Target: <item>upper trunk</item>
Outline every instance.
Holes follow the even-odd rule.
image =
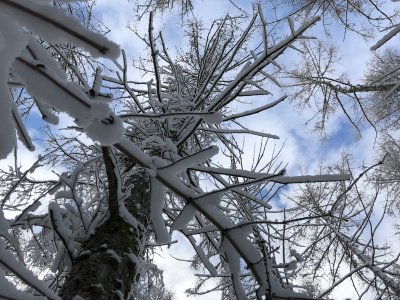
[[[73,261],[71,271],[64,284],[60,293],[62,299],[71,299],[75,296],[79,296],[85,299],[127,299],[132,295],[135,284],[139,278],[139,271],[138,260],[143,259],[145,246],[147,242],[150,210],[149,180],[147,175],[143,172],[136,173],[128,182],[134,185],[130,196],[125,202],[127,209],[139,222],[139,226],[135,228],[128,224],[120,217],[113,201],[118,201],[114,168],[107,151],[103,149],[109,184],[109,194],[110,218],[102,224],[83,246],[82,255]]]
[[[132,291],[133,284],[137,276],[138,271],[136,257],[140,256],[139,240],[138,230],[134,229],[121,219],[109,219],[97,229],[96,233],[90,238],[84,246],[84,250],[83,254],[73,261],[71,272],[64,285],[61,294],[62,299],[73,299],[73,297],[78,295],[85,299],[118,299],[121,295],[123,299],[127,299]]]

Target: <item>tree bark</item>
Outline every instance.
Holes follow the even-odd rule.
[[[115,177],[115,167],[110,157],[109,149],[103,146],[103,155],[105,162],[109,188],[109,209],[110,215],[108,220],[102,224],[83,246],[82,255],[73,260],[71,270],[60,292],[62,299],[73,299],[76,295],[86,299],[128,299],[134,292],[135,283],[140,278],[138,260],[143,259],[146,242],[148,238],[147,229],[149,225],[150,205],[149,182],[148,176],[143,172],[137,173],[128,180],[134,185],[130,196],[125,202],[127,210],[139,221],[139,226],[135,228],[128,224],[119,216],[117,202],[117,181]]]

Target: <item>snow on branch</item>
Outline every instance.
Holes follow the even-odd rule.
[[[40,280],[30,271],[26,269],[24,265],[16,260],[13,255],[6,250],[6,246],[2,240],[0,240],[0,264],[9,270],[17,276],[26,284],[36,290],[44,296],[48,297],[50,299],[62,299],[56,295]],[[0,272],[0,276],[4,276],[1,274]]]
[[[283,184],[305,183],[316,182],[326,182],[343,181],[347,181],[351,179],[351,175],[349,174],[343,174],[331,175],[327,174],[329,175],[314,175],[296,176],[276,177],[271,179],[271,181]]]
[[[216,146],[212,146],[208,148],[195,153],[189,156],[182,158],[179,160],[173,163],[172,164],[162,168],[159,168],[158,171],[163,173],[166,174],[172,174],[176,175],[181,172],[193,166],[197,165],[206,161],[217,154],[218,154],[219,148]]]
[[[194,214],[194,210],[196,210],[206,217],[209,221],[217,227],[219,231],[225,233],[225,236],[239,254],[245,261],[262,287],[262,290],[265,292],[267,288],[271,288],[279,295],[280,293],[294,297],[300,294],[284,290],[278,283],[278,279],[274,277],[267,280],[266,275],[269,271],[265,269],[265,265],[261,254],[247,238],[248,236],[232,234],[228,229],[234,226],[231,220],[221,211],[217,207],[219,200],[219,193],[209,193],[202,197],[182,183],[177,177],[170,176],[169,173],[157,170],[154,177],[161,183],[179,196],[187,201],[186,211],[179,222],[179,226],[175,225],[174,227],[181,227],[191,219]],[[123,140],[115,146],[128,157],[140,165],[147,168],[152,169],[152,164],[148,164],[148,159],[138,152],[133,145],[129,146],[130,142],[126,140]],[[278,176],[282,174],[277,174],[269,177]],[[146,160],[141,160],[142,157]]]
[[[57,118],[51,113],[51,108],[65,111],[75,118],[81,117],[81,122],[85,119],[89,120],[85,127],[89,135],[96,140],[103,139],[104,144],[114,144],[117,140],[105,136],[113,135],[122,136],[122,122],[113,116],[107,105],[92,104],[77,86],[67,82],[65,73],[58,66],[52,57],[32,41],[29,44],[23,55],[18,57],[30,38],[29,30],[32,34],[31,39],[38,35],[49,43],[69,42],[89,52],[92,57],[106,57],[115,60],[120,54],[119,46],[109,40],[102,35],[91,31],[84,26],[72,16],[67,16],[63,10],[44,2],[40,3],[24,0],[0,0],[0,47],[1,67],[0,71],[1,99],[2,112],[0,116],[2,128],[9,128],[0,132],[0,137],[2,141],[0,148],[0,157],[4,158],[13,148],[15,144],[15,129],[16,127],[20,140],[31,150],[35,149],[16,109],[13,105],[8,91],[9,73],[12,62],[18,74],[15,78],[21,78],[23,82],[32,95],[39,98],[38,103],[39,110],[42,111],[47,120],[53,124],[57,122]],[[54,95],[59,93],[65,95],[58,100]],[[102,135],[101,130],[109,131],[108,134]],[[77,112],[87,112],[84,117]],[[102,126],[106,124],[115,124],[111,126]],[[50,87],[44,90],[43,86]],[[107,129],[113,128],[112,132]],[[98,131],[98,127],[103,129]]]
[[[199,127],[198,130],[206,131],[211,132],[227,134],[248,134],[274,139],[279,139],[279,136],[258,131],[256,131],[248,129],[229,129],[211,128]]]
[[[273,102],[254,109],[239,113],[224,117],[223,120],[224,122],[227,121],[251,115],[256,114],[263,111],[271,108],[275,106],[283,101],[287,98],[287,96],[283,96],[278,99],[274,101]]]
[[[116,59],[120,54],[119,46],[109,40],[102,35],[92,32],[85,27],[74,18],[66,15],[64,11],[48,4],[39,4],[31,1],[23,0],[0,0],[0,15],[4,14],[10,17],[22,26],[28,28],[48,41],[55,43],[68,41],[85,49],[94,57],[98,57],[103,56],[112,59]]]
[[[308,21],[307,21],[296,30],[288,37],[267,49],[260,55],[255,58],[254,61],[248,61],[237,74],[233,79],[229,81],[213,100],[207,105],[206,110],[209,111],[221,110],[233,101],[238,98],[243,91],[250,83],[254,77],[262,72],[264,68],[271,64],[294,42],[310,27],[318,21],[320,17],[315,17]],[[229,53],[229,56],[219,72],[216,75],[209,92],[202,96],[197,97],[208,97],[215,86],[234,59],[239,47],[244,43],[256,19],[256,14]],[[195,132],[200,123],[198,120],[189,126],[191,127],[183,132],[177,144],[180,146]],[[271,104],[264,106],[259,110],[250,111],[248,114],[239,115],[234,117],[227,117],[229,120],[262,111],[271,107],[284,100],[284,97]],[[202,103],[198,99],[197,102]]]
[[[203,119],[205,123],[210,124],[220,124],[222,121],[222,114],[219,112],[202,112],[190,111],[186,112],[182,111],[180,112],[167,112],[160,114],[148,114],[134,113],[130,113],[118,115],[120,118],[125,119],[133,118],[140,119],[153,119],[164,120],[173,117],[184,117],[195,116]]]
[[[54,66],[47,64],[42,60],[40,61],[30,58],[32,49],[16,59],[13,65],[19,76],[24,83],[29,93],[45,102],[50,106],[67,113],[74,118],[77,125],[84,128],[88,136],[95,140],[99,141],[104,145],[110,145],[119,140],[124,132],[124,128],[120,119],[115,116],[106,103],[92,100],[76,85],[65,80],[65,76],[59,75],[62,71],[56,69],[57,73],[54,70]],[[36,48],[42,57],[48,56],[44,49]],[[48,87],[45,89],[41,88],[44,86]],[[51,61],[50,57],[45,58]]]
[[[374,45],[370,48],[373,51],[377,50],[379,48],[389,41],[391,39],[400,32],[400,25],[397,25],[389,32],[385,35]]]

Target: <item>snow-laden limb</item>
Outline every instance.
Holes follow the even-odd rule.
[[[0,159],[4,158],[11,152],[14,147],[16,142],[15,133],[15,124],[13,120],[11,111],[13,110],[12,99],[7,84],[11,65],[16,55],[21,53],[28,41],[28,37],[18,26],[15,21],[2,14],[0,9],[0,91],[0,104],[1,108],[0,113]]]
[[[84,128],[88,136],[104,145],[110,145],[121,139],[124,129],[122,122],[110,109],[107,103],[92,100],[78,86],[73,83],[66,81],[66,74],[57,66],[55,66],[55,62],[43,48],[39,47],[28,47],[21,56],[16,59],[13,65],[19,77],[25,85],[28,92],[57,110],[65,112],[75,119],[77,125]],[[48,87],[45,89],[41,88],[44,86]],[[43,58],[38,61],[38,57]]]
[[[208,270],[211,275],[212,276],[216,277],[218,276],[218,272],[216,268],[210,260],[209,258],[202,247],[198,244],[196,240],[192,235],[192,231],[190,231],[186,228],[179,230],[184,234],[191,244],[196,253],[206,269]],[[171,212],[167,210],[166,213],[170,216],[174,216]],[[201,220],[201,217],[197,216],[196,217],[197,220]],[[199,232],[193,234],[201,233],[204,233],[204,231],[200,232],[200,229]],[[217,244],[214,240],[215,244],[213,245],[217,246]]]
[[[29,218],[31,217],[31,213],[35,211],[40,207],[41,203],[39,200],[37,200],[32,203],[23,210],[12,222],[13,225],[18,225],[22,226],[26,221],[28,223]]]
[[[188,237],[189,241],[191,242],[192,246],[196,252],[196,253],[199,257],[201,261],[212,276],[218,276],[218,272],[205,253],[201,246],[197,245],[196,241],[193,237],[189,236]],[[185,234],[184,230],[183,233]]]
[[[220,124],[222,121],[222,114],[219,112],[196,112],[190,111],[186,112],[182,111],[183,112],[168,112],[160,114],[151,114],[133,113],[129,113],[118,115],[120,118],[125,119],[133,118],[142,119],[157,119],[161,121],[164,121],[169,118],[174,117],[183,117],[194,116],[204,120],[205,123],[210,124]]]
[[[211,111],[220,110],[236,99],[242,91],[248,84],[245,80],[252,78],[269,65],[283,53],[288,47],[290,45],[297,40],[297,37],[301,36],[307,29],[319,20],[318,16],[308,21],[304,22],[293,34],[275,45],[269,48],[251,62],[249,61],[227,86],[222,90],[218,94],[207,107],[207,111]],[[227,68],[234,58],[238,50],[237,47],[240,47],[245,40],[251,29],[256,19],[255,17],[254,17],[236,44],[227,60],[226,65],[223,69]],[[186,129],[182,133],[177,143],[178,146],[182,145],[193,133],[201,123],[199,121],[195,121],[193,125]],[[200,99],[206,95],[199,94],[198,96]],[[217,74],[217,78],[222,77],[222,74]],[[279,102],[284,100],[280,100],[276,100]],[[268,104],[269,108],[272,104]]]
[[[217,227],[220,232],[224,232],[224,236],[229,241],[244,260],[260,284],[264,287],[265,291],[270,288],[277,296],[281,295],[297,297],[299,293],[289,292],[285,291],[279,284],[275,277],[270,278],[268,283],[266,276],[269,272],[266,268],[261,254],[252,243],[248,240],[246,236],[234,234],[236,228],[231,231],[228,228],[234,228],[232,221],[221,211],[217,207],[220,200],[218,193],[209,193],[209,195],[203,197],[196,195],[196,193],[185,185],[177,178],[162,170],[157,170],[153,177],[176,194],[186,200],[190,204],[199,212],[205,216],[209,221]],[[125,140],[122,145],[118,144],[115,146],[128,157],[144,167],[151,169],[151,165],[139,159],[139,157],[143,157],[148,161],[142,154],[138,153],[134,146],[127,145],[129,142]],[[189,218],[185,218],[185,222]],[[193,199],[200,198],[197,200]]]
[[[61,9],[44,2],[40,3],[23,0],[0,0],[0,54],[1,58],[0,81],[1,88],[0,103],[2,107],[0,115],[1,124],[0,137],[2,141],[0,148],[0,157],[4,158],[15,146],[15,129],[17,124],[18,136],[28,149],[35,149],[15,107],[13,108],[12,101],[8,91],[8,85],[11,63],[18,57],[25,46],[29,35],[23,28],[39,36],[50,43],[65,42],[70,42],[86,50],[94,57],[106,57],[115,60],[119,55],[119,47],[102,35],[89,30],[73,17],[69,16]],[[86,116],[72,114],[73,118],[82,117],[81,121],[89,117],[89,122],[84,126],[89,136],[96,140],[103,139],[104,144],[116,143],[117,139],[106,138],[110,135],[122,136],[123,129],[121,121],[113,116],[107,105],[95,104],[83,98],[72,84],[66,83],[66,77],[51,57],[44,51],[38,52],[39,48],[32,41],[26,52],[30,52],[15,60],[14,67],[20,74],[16,78],[21,78],[31,93],[39,98],[38,106],[46,120],[53,124],[57,122],[57,117],[50,111],[53,107],[61,111],[65,110],[71,113],[71,107],[75,106],[75,112],[79,111],[83,108],[68,102],[72,99],[62,98],[56,104],[53,99],[59,98],[46,96],[62,90],[82,103]],[[41,74],[39,81],[35,84],[35,77]],[[38,88],[48,85],[49,89]],[[107,130],[107,134],[101,133]],[[65,105],[60,104],[66,101]]]
[[[267,181],[283,184],[305,183],[314,182],[346,181],[350,179],[350,174],[328,175],[321,175],[295,176],[291,177],[282,175],[287,171],[284,169],[276,174],[262,174],[262,176],[257,176],[256,179],[251,180],[244,182],[232,184],[221,189],[198,195],[192,200],[201,200],[206,198],[211,195],[220,194],[225,193],[238,188],[243,189],[251,186],[255,184]],[[246,177],[245,174],[241,176]]]
[[[120,55],[119,46],[109,40],[102,35],[89,30],[80,23],[75,18],[66,15],[64,11],[49,4],[43,4],[41,5],[31,1],[21,0],[0,0],[0,8],[1,14],[5,14],[11,17],[22,26],[27,28],[36,34],[40,36],[49,42],[55,43],[67,41],[79,46],[88,51],[94,57],[98,57],[103,56],[111,59],[115,59]]]
[[[256,172],[239,169],[232,169],[216,167],[208,167],[199,165],[195,165],[188,168],[195,170],[213,174],[219,174],[232,176],[248,178],[253,179],[258,179],[271,177],[276,176],[276,174],[264,173],[260,172]]]
[[[17,106],[14,102],[13,105],[12,110],[12,114],[16,127],[17,131],[17,135],[19,139],[28,150],[33,151],[34,151],[35,147],[32,142],[31,138],[28,133],[27,130],[24,125],[20,115],[19,115]]]
[[[177,175],[181,172],[187,169],[204,162],[208,160],[213,156],[217,155],[218,154],[219,148],[216,146],[212,146],[208,148],[200,151],[194,154],[180,159],[174,162],[170,165],[158,169],[160,173],[161,172],[165,174],[172,174]]]
[[[6,246],[2,240],[0,240],[0,264],[10,271],[23,281],[24,283],[33,288],[42,294],[42,295],[55,300],[60,298],[56,295],[40,280],[20,262],[17,261],[13,255],[6,250]]]
[[[316,182],[330,182],[343,181],[347,181],[351,179],[351,175],[349,174],[342,174],[332,175],[326,174],[328,175],[315,175],[293,176],[281,176],[272,178],[271,181],[283,184],[305,183]]]
[[[283,96],[278,99],[272,102],[257,108],[250,110],[245,111],[240,113],[230,115],[223,118],[223,122],[236,119],[252,115],[264,111],[273,107],[284,101],[287,97],[288,96]]]
[[[3,270],[0,266],[0,298],[3,299],[24,300],[44,300],[47,298],[43,296],[36,296],[26,293],[23,292],[19,290],[10,282],[6,279],[5,274],[5,270]]]
[[[150,186],[151,190],[150,194],[151,200],[151,216],[150,216],[157,242],[161,244],[166,244],[169,242],[170,238],[163,219],[162,212],[163,214],[164,201],[166,193],[166,189],[165,185],[161,184],[155,177],[151,177],[150,182]]]
[[[198,130],[201,130],[211,132],[226,134],[249,134],[251,135],[264,137],[274,139],[279,139],[279,136],[262,132],[248,129],[225,129],[211,128],[199,127]]]
[[[185,205],[185,206],[174,220],[171,226],[170,227],[171,232],[185,228],[189,222],[193,219],[197,211],[197,210],[189,203]]]
[[[71,233],[69,229],[64,225],[59,205],[55,202],[54,201],[49,204],[49,215],[50,219],[53,229],[57,234],[63,243],[64,247],[67,249],[70,260],[72,261],[74,257],[75,248],[72,243],[74,242],[71,239]],[[58,250],[61,251],[62,249]]]
[[[220,245],[219,252],[225,256],[229,265],[235,294],[238,300],[243,300],[247,299],[245,291],[241,283],[240,278],[240,256],[236,250],[230,242],[230,241],[224,238]]]
[[[207,225],[209,226],[204,226],[197,229],[194,229],[186,232],[187,237],[188,236],[200,234],[205,233],[216,231],[219,229],[213,225]]]
[[[370,48],[373,52],[382,46],[391,39],[395,36],[400,32],[400,25],[397,25],[385,35]]]

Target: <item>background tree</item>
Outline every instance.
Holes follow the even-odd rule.
[[[299,188],[294,197],[290,196],[290,200],[298,204],[296,208],[289,211],[287,215],[293,215],[300,220],[300,216],[307,215],[310,219],[301,224],[292,224],[286,228],[286,234],[290,236],[297,235],[302,238],[294,238],[300,241],[296,248],[300,253],[304,267],[300,276],[310,276],[314,280],[319,279],[319,288],[318,297],[324,297],[334,288],[345,280],[350,278],[359,297],[365,296],[372,289],[372,294],[389,299],[395,299],[399,293],[398,276],[398,253],[396,249],[384,244],[380,245],[377,239],[382,221],[387,218],[389,203],[389,198],[379,199],[383,194],[367,180],[365,175],[381,164],[381,162],[376,165],[370,166],[354,179],[351,185],[347,185],[340,183],[307,184]],[[343,163],[324,172],[352,172],[349,168],[349,157],[344,157]],[[313,219],[314,214],[325,214],[329,211],[329,217]],[[379,209],[383,203],[383,210]],[[288,216],[289,220],[294,218]]]

